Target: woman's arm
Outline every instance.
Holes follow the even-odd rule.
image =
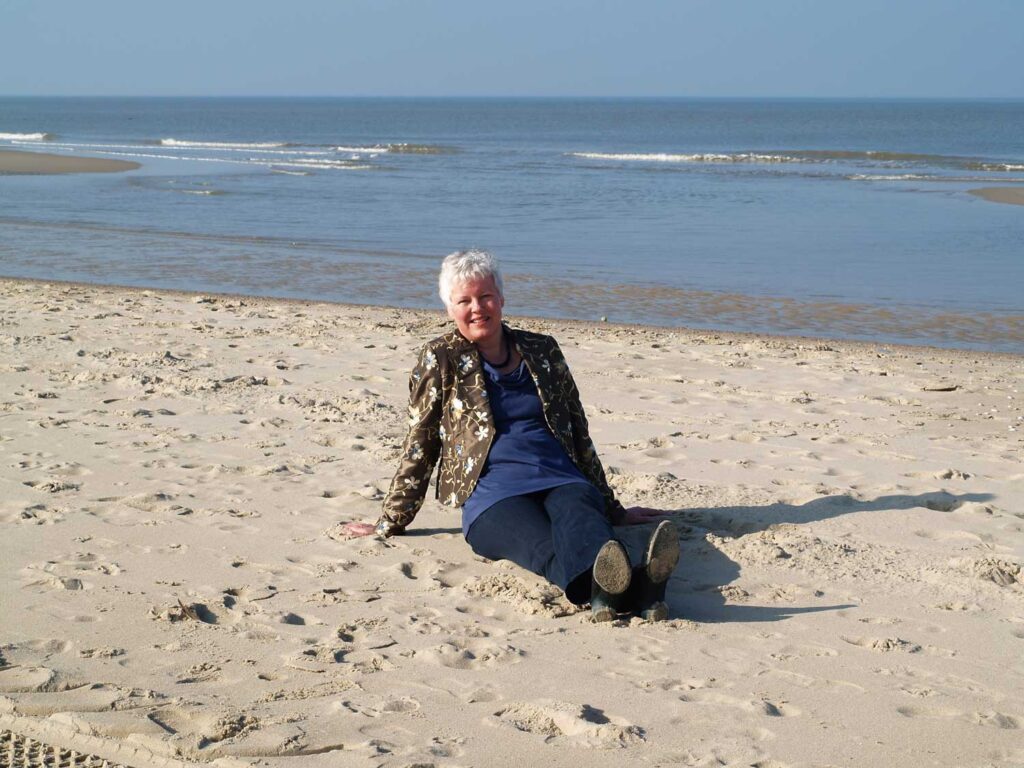
[[[410,377],[409,430],[404,442],[399,466],[382,505],[382,514],[376,525],[376,532],[386,536],[401,534],[412,521],[422,505],[441,448],[440,431],[442,408],[442,384],[441,361],[433,350],[428,346],[422,349]]]

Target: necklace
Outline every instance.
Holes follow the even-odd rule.
[[[511,343],[509,341],[507,332],[503,330],[502,338],[506,346],[506,354],[502,362],[494,363],[488,360],[487,362],[494,368],[499,370],[508,365],[511,359],[512,355]]]

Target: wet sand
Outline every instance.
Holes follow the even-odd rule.
[[[58,154],[0,149],[0,175],[24,174],[33,175],[67,174],[74,173],[107,173],[128,171],[141,167],[140,163],[112,159],[71,156]]]
[[[610,481],[625,504],[663,508],[680,526],[681,563],[669,584],[670,622],[594,624],[550,586],[514,565],[477,559],[460,536],[458,512],[429,499],[406,537],[345,540],[343,522],[375,519],[404,438],[408,373],[418,346],[450,327],[442,313],[0,279],[0,747],[39,754],[38,742],[140,768],[218,761],[217,766],[490,766],[751,765],[1018,766],[1022,763],[1024,611],[1024,422],[1019,355],[556,321],[511,321],[558,337],[577,380]],[[649,530],[630,527],[619,531],[635,558]]]
[[[991,187],[968,190],[970,194],[980,197],[988,201],[1007,204],[1024,205],[1024,188],[1016,187]]]

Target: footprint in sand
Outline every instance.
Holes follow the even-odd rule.
[[[86,552],[68,554],[56,560],[27,565],[22,571],[26,587],[41,587],[46,589],[76,591],[92,589],[100,578],[121,574],[121,568],[115,563],[103,560],[93,553]]]
[[[908,718],[917,718],[959,720],[976,725],[1007,730],[1018,730],[1021,726],[1022,718],[995,711],[971,712],[964,712],[950,708],[903,706],[896,709],[899,714]]]
[[[373,650],[383,649],[397,644],[389,630],[388,619],[383,617],[357,619],[338,628],[337,637],[344,642],[349,643],[356,647]]]
[[[80,490],[81,485],[78,483],[56,479],[50,480],[26,481],[22,484],[39,491],[53,494]]]
[[[391,715],[412,713],[420,710],[420,702],[410,696],[398,696],[392,695],[387,697],[373,696],[366,697],[362,700],[345,700],[335,703],[334,708],[368,717],[373,718]]]
[[[45,525],[55,524],[65,520],[68,509],[64,507],[58,508],[50,507],[44,504],[35,504],[26,507],[19,513],[14,513],[10,517],[6,516],[1,520],[5,522],[15,522],[24,524]]]
[[[775,701],[764,698],[755,697],[745,698],[737,697],[715,690],[702,689],[689,692],[679,696],[679,700],[689,704],[694,704],[726,707],[740,710],[744,712],[771,717],[791,717],[801,715],[801,710],[787,702],[779,700]]]
[[[610,717],[600,710],[589,706],[550,700],[540,700],[533,702],[515,702],[497,711],[484,722],[538,737],[547,745],[599,749],[628,748],[642,743],[647,739],[643,729],[623,719]]]
[[[149,714],[149,718],[168,733],[193,737],[204,747],[231,739],[236,742],[259,728],[259,721],[255,716],[238,712],[230,709],[207,705],[201,709],[179,705],[173,705],[156,709]]]
[[[808,689],[823,689],[837,691],[841,690],[851,692],[862,693],[867,692],[865,688],[857,684],[843,680],[839,680],[813,676],[785,669],[771,668],[759,673],[758,677],[764,676],[773,678]]]
[[[517,663],[526,655],[523,651],[508,645],[502,645],[483,640],[455,638],[435,647],[416,652],[416,657],[428,662],[455,669],[474,669],[489,668]]]
[[[840,636],[844,642],[866,649],[881,653],[885,653],[897,651],[908,653],[917,653],[923,650],[921,646],[901,638],[895,637],[880,638],[870,637],[854,637]]]
[[[57,690],[59,686],[59,676],[55,670],[45,667],[32,667],[12,666],[0,671],[0,693],[20,693],[49,690]]]
[[[704,689],[718,688],[720,684],[713,678],[660,678],[652,680],[630,680],[635,687],[647,691],[690,691]]]

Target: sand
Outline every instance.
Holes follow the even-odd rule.
[[[989,201],[999,203],[1019,205],[1024,205],[1024,188],[1014,187],[988,187],[969,190],[969,193]]]
[[[543,581],[507,563],[477,559],[460,537],[458,513],[428,500],[408,537],[343,540],[342,522],[375,519],[403,437],[407,375],[416,347],[448,327],[441,313],[0,280],[0,762],[40,765],[43,750],[56,750],[71,764],[269,766],[1024,766],[1024,548],[1021,357],[930,349],[511,319],[558,336],[577,377],[612,482],[625,503],[663,507],[680,525],[681,562],[669,585],[670,621],[594,624]],[[621,530],[634,554],[649,529]]]
[[[141,167],[139,163],[112,159],[75,156],[47,153],[0,149],[0,175],[23,174],[42,175],[78,173],[104,173],[128,171]]]

